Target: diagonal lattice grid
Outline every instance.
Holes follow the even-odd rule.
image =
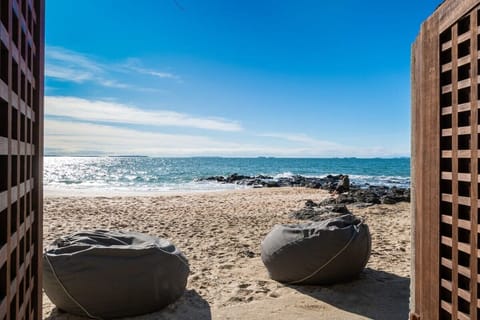
[[[439,34],[440,90],[440,192],[440,277],[439,281],[440,299],[440,319],[477,319],[480,312],[479,288],[480,284],[479,271],[479,209],[478,185],[479,181],[479,131],[480,119],[478,110],[479,106],[479,83],[480,77],[479,60],[479,31],[480,27],[479,6]]]
[[[39,257],[41,250],[41,169],[42,163],[43,81],[43,18],[44,4],[43,0],[0,0],[0,219],[0,320],[27,319],[41,319],[40,272]]]

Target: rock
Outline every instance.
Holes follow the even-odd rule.
[[[339,193],[343,193],[349,191],[350,187],[350,181],[348,175],[345,175],[341,177],[339,182],[337,184],[335,191]]]
[[[320,221],[334,217],[346,214],[351,214],[347,207],[343,204],[330,204],[326,205],[321,202],[317,204],[311,200],[306,200],[304,208],[293,212],[289,215],[292,217],[301,220],[305,220]]]
[[[250,179],[252,177],[236,174],[238,173],[234,173],[226,178],[225,180],[227,183],[231,183],[239,181],[246,179]]]
[[[338,203],[336,198],[330,197],[328,198],[327,198],[323,200],[319,203],[320,206],[324,206],[329,205],[336,204]]]
[[[238,252],[238,255],[244,257],[249,258],[253,258],[255,257],[255,253],[253,251],[249,250],[245,250]]]
[[[214,176],[198,179],[201,181],[215,181],[221,183],[230,183],[249,186],[256,188],[265,187],[303,187],[326,190],[332,193],[338,194],[337,200],[324,200],[329,202],[322,205],[338,203],[337,204],[367,203],[378,204],[383,203],[388,204],[392,204],[404,201],[410,202],[410,189],[406,188],[379,186],[374,186],[366,184],[361,186],[350,184],[349,175],[329,175],[322,178],[297,175],[275,179],[272,177],[264,175],[251,176],[241,175],[236,173],[226,176]]]
[[[267,187],[280,187],[279,183],[277,181],[271,180],[270,181],[266,181],[265,183]]]
[[[352,194],[344,193],[346,194],[341,194],[337,197],[336,202],[336,203],[341,204],[350,204],[355,202],[355,199]]]

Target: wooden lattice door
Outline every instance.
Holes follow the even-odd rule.
[[[0,221],[0,320],[29,319],[41,319],[41,278],[42,232],[42,174],[43,152],[43,85],[44,35],[44,0],[0,0]]]
[[[415,252],[413,259],[411,319],[478,319],[480,315],[480,279],[479,246],[480,242],[479,213],[479,121],[479,57],[480,1],[453,0],[444,2],[423,25],[412,51],[412,160],[414,244]]]

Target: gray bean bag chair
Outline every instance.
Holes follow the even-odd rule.
[[[340,217],[334,218],[319,222],[295,225],[276,225],[263,241],[261,245],[261,257],[272,279],[280,282],[292,284],[331,284],[348,280],[358,275],[364,268],[369,258],[371,249],[371,239],[368,227],[360,220],[352,215],[345,215]]]
[[[58,239],[45,249],[43,260],[43,284],[46,294],[57,307],[69,313],[99,319],[106,319],[138,315],[156,311],[171,303],[181,296],[185,290],[189,269],[187,258],[169,241],[143,234],[130,232],[96,230],[91,232],[80,232]]]

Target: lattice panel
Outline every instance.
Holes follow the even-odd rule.
[[[469,14],[461,18],[452,26],[442,32],[439,37],[440,55],[440,140],[441,157],[440,208],[440,279],[439,283],[440,297],[440,319],[476,319],[480,315],[479,276],[479,203],[478,191],[479,176],[479,127],[480,121],[478,109],[479,105],[479,39],[480,20],[478,7]]]
[[[44,5],[43,0],[0,0],[0,220],[0,320],[15,319],[41,319],[41,276],[40,269],[42,204],[41,184],[43,137],[43,29]]]

